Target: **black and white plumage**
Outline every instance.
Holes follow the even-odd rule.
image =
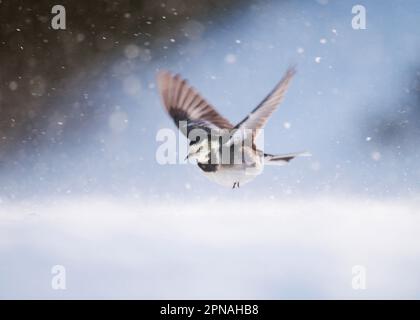
[[[188,157],[196,159],[198,166],[207,177],[220,184],[235,188],[252,180],[262,172],[264,164],[272,164],[283,165],[299,155],[304,155],[308,153],[296,153],[281,155],[271,155],[258,150],[255,144],[255,140],[259,133],[282,100],[295,72],[294,68],[289,68],[281,80],[263,101],[234,127],[228,120],[218,113],[214,107],[201,97],[199,93],[178,75],[174,75],[166,71],[160,72],[157,77],[159,91],[165,108],[180,130],[190,141]]]

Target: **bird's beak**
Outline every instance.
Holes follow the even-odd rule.
[[[189,154],[185,157],[184,161],[188,160],[189,156]]]

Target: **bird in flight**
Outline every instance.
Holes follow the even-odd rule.
[[[166,71],[159,72],[157,78],[159,91],[166,111],[172,118],[179,129],[189,139],[189,146],[187,158],[196,160],[198,166],[209,179],[219,184],[233,188],[237,188],[252,180],[263,171],[264,165],[268,164],[283,165],[298,156],[310,155],[305,152],[300,152],[278,155],[268,154],[257,148],[255,140],[271,115],[276,109],[282,100],[291,80],[295,73],[295,68],[289,68],[281,80],[260,104],[255,108],[241,121],[235,126],[217,112],[215,108],[210,104],[192,87],[183,79],[178,74],[174,75]]]

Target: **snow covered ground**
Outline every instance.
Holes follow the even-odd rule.
[[[334,197],[321,199],[299,198],[253,201],[220,201],[216,199],[190,203],[160,203],[104,198],[74,198],[45,203],[3,203],[0,210],[0,298],[251,298],[420,298],[420,200],[408,199],[382,201],[348,197]],[[53,290],[51,284],[53,277],[51,270],[54,265],[63,265],[66,273],[66,290]],[[353,267],[360,265],[366,272],[366,290],[352,289]]]

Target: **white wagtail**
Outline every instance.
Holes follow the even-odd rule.
[[[282,79],[262,102],[235,126],[217,112],[213,106],[203,99],[197,91],[178,75],[174,75],[162,70],[157,77],[159,90],[166,110],[172,118],[182,133],[186,135],[190,142],[187,158],[196,160],[198,166],[205,175],[216,183],[233,188],[238,187],[252,180],[262,172],[264,164],[271,164],[284,165],[297,156],[310,155],[305,152],[275,155],[265,153],[256,147],[255,140],[259,133],[281,101],[295,72],[294,68],[290,68]]]

